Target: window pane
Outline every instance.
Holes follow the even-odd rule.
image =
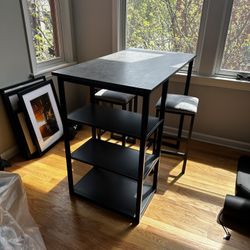
[[[243,71],[250,72],[250,4],[249,0],[235,0],[233,4],[232,12],[226,42],[224,53],[221,66],[221,69],[233,71]]]
[[[131,47],[151,49],[159,50],[187,52],[192,53],[196,51],[203,3],[203,0],[127,0],[127,29],[126,46]]]
[[[50,60],[55,58],[59,56],[59,49],[57,35],[57,26],[55,12],[55,1],[51,0],[27,0],[30,20],[32,31],[32,35],[36,58],[37,63]]]

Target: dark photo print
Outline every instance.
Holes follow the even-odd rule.
[[[54,112],[50,101],[48,93],[47,93],[32,100],[31,99],[31,104],[36,120],[38,126],[41,134],[44,141],[57,132],[59,129]]]

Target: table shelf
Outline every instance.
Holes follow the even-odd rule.
[[[136,180],[138,180],[139,151],[132,149],[123,147],[115,144],[100,140],[94,139],[90,139],[76,150],[72,154],[72,159],[74,159],[91,165],[105,169],[110,171],[127,177]],[[146,154],[145,158],[144,179],[148,175],[155,165],[160,158],[153,154]]]
[[[85,106],[74,111],[68,115],[68,120],[91,126],[96,128],[100,128],[108,131],[126,135],[134,138],[141,139],[141,123],[142,115],[138,113],[135,113],[124,110],[116,109],[110,107],[91,104]],[[149,116],[148,120],[147,139],[155,130],[163,121],[156,117]]]
[[[137,188],[138,182],[134,181],[129,178],[124,177],[99,168],[93,167],[85,176],[81,178],[79,182],[75,184],[74,189],[74,193],[79,195],[92,201],[102,206],[118,212],[130,217],[134,219],[136,216],[136,200]],[[140,214],[142,215],[150,201],[155,191],[151,185],[144,184],[143,187],[142,204]]]

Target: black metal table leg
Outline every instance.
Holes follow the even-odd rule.
[[[96,92],[94,87],[92,86],[90,86],[90,103],[94,104],[96,102],[95,97],[95,92]],[[94,127],[92,127],[92,138],[96,138],[97,134],[97,130],[96,132],[97,129]],[[101,131],[99,131],[98,134],[98,138],[100,138],[100,135]]]
[[[185,86],[184,95],[188,95],[189,91],[190,84],[192,71],[193,64],[193,60],[192,59],[189,63],[187,76]],[[184,115],[181,115],[180,118],[178,132],[178,136],[176,146],[177,149],[179,149],[180,145],[180,140],[182,136],[182,132],[184,120]]]
[[[139,163],[138,180],[137,191],[136,210],[136,223],[139,224],[141,215],[142,196],[143,190],[143,185],[144,169],[145,161],[146,141],[146,137],[148,124],[149,108],[149,96],[148,94],[143,96],[142,109],[141,128],[141,137],[140,144]]]
[[[74,193],[73,181],[72,168],[71,156],[70,145],[69,131],[67,117],[67,109],[66,104],[64,82],[63,78],[59,77],[58,78],[58,85],[60,97],[61,112],[62,120],[64,135],[64,140],[65,150],[67,169],[67,175],[68,179],[69,193],[72,194]]]
[[[159,120],[163,120],[164,121],[165,115],[165,104],[168,90],[168,86],[169,82],[168,79],[163,83],[162,88],[161,105],[160,109]],[[163,121],[162,124],[159,126],[158,131],[156,138],[155,147],[154,145],[155,154],[160,157],[161,148],[163,129],[164,123]],[[159,160],[155,167],[154,172],[153,187],[156,191],[157,189],[157,182],[158,176]]]

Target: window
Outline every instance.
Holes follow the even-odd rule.
[[[127,0],[127,16],[126,25],[127,29],[126,40],[126,45],[128,48],[133,47],[169,51],[196,52],[202,10],[203,0],[194,0],[190,1],[182,0],[167,1],[159,0]]]
[[[118,36],[119,46],[120,49],[135,47],[169,51],[178,51],[196,53],[197,56],[194,69],[198,75],[212,76],[223,75],[227,77],[235,75],[238,71],[250,72],[250,7],[249,0],[229,0],[225,1],[207,0],[120,0],[116,8],[119,8],[118,15],[120,23],[114,32]]]
[[[31,63],[34,76],[52,70],[65,64],[73,61],[72,45],[71,36],[72,36],[70,26],[68,23],[70,23],[70,6],[68,0],[59,1],[57,0],[22,0],[23,11],[30,54]],[[63,14],[63,19],[61,18]]]
[[[34,0],[27,0],[29,18],[32,31],[32,40],[35,52],[36,62],[38,63],[60,57],[59,39],[57,38],[60,36],[57,23],[56,16],[56,8],[55,1],[42,0],[38,1]]]
[[[221,65],[220,70],[224,71],[237,71],[250,72],[250,5],[249,0],[238,0],[234,1],[232,9],[230,21],[228,29],[224,51]]]

